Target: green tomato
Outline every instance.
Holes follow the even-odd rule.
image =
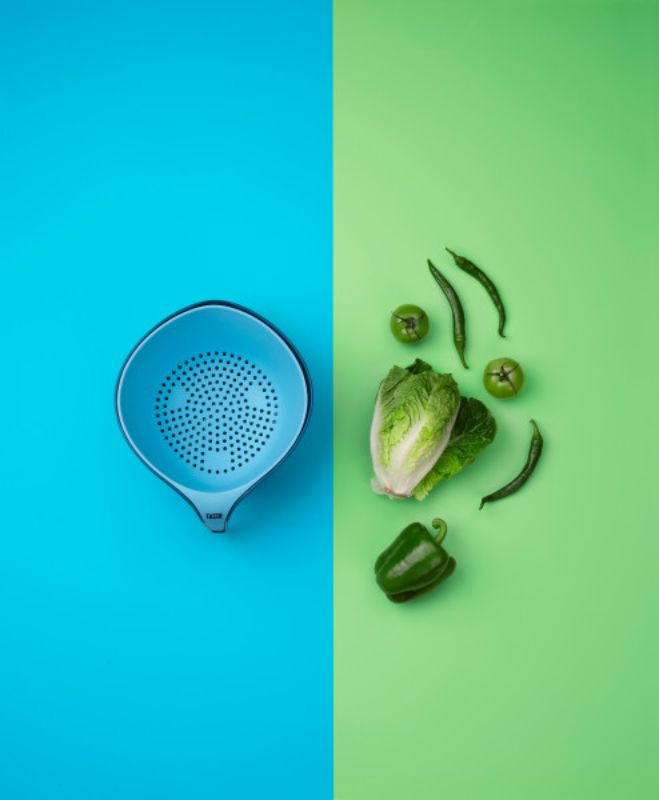
[[[483,378],[485,388],[493,397],[504,399],[516,396],[522,389],[524,382],[524,374],[521,365],[513,359],[507,358],[498,358],[489,362],[485,368]]]
[[[394,336],[399,342],[406,343],[413,343],[421,341],[427,334],[429,329],[429,322],[426,313],[418,306],[410,304],[399,305],[392,313],[390,320],[390,327]]]

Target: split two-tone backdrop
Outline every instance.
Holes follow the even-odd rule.
[[[224,3],[28,3],[0,2],[0,256],[4,291],[0,535],[0,795],[9,800],[173,798],[240,800],[391,800],[395,798],[645,800],[659,794],[657,639],[656,361],[658,167],[659,5],[654,2],[342,0]],[[307,363],[314,386],[314,409],[306,434],[290,458],[237,508],[226,536],[209,535],[188,505],[140,464],[123,441],[113,414],[113,385],[124,358],[142,334],[166,315],[192,302],[218,298],[245,304],[271,320],[296,343]],[[423,502],[394,502],[371,493],[368,431],[376,387],[389,368],[418,356],[455,375],[463,391],[487,402],[498,420],[498,439],[479,461]],[[440,590],[403,607],[388,603],[373,581],[374,558],[408,522],[445,516],[458,571]],[[531,416],[545,430],[546,454],[532,482],[514,498],[478,511],[478,497],[504,482],[525,458]],[[466,305],[469,371],[462,368],[452,346],[448,305],[425,270],[428,256],[451,275]],[[497,338],[495,312],[481,287],[452,266],[444,247],[464,250],[497,277],[509,314],[507,339]],[[525,365],[528,385],[514,402],[489,399],[480,383],[483,364],[503,354]],[[432,322],[429,337],[413,349],[395,342],[388,329],[389,312],[403,301],[424,305]]]

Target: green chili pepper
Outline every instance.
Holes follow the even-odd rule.
[[[449,577],[455,569],[457,562],[440,546],[447,532],[446,522],[436,518],[432,523],[438,532],[434,538],[421,523],[413,523],[405,528],[394,541],[377,559],[375,564],[376,582],[392,602],[404,602],[438,585]]]
[[[488,293],[498,311],[499,319],[498,331],[500,336],[505,338],[503,331],[506,319],[506,313],[499,293],[495,285],[491,280],[481,269],[468,259],[457,254],[449,248],[445,248],[453,257],[458,267],[472,276],[482,284]]]
[[[464,353],[466,342],[465,324],[464,311],[460,300],[452,285],[439,271],[429,259],[427,261],[431,274],[442,290],[447,298],[452,311],[453,327],[453,337],[455,346],[461,361],[464,367],[468,368],[465,358]]]
[[[484,504],[504,498],[518,491],[527,481],[535,469],[542,453],[543,447],[543,439],[535,420],[530,421],[533,428],[531,442],[527,461],[521,472],[510,482],[498,490],[482,498],[479,509],[483,509]]]

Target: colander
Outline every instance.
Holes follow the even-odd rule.
[[[240,499],[280,463],[296,444],[304,429],[311,408],[311,386],[306,367],[292,344],[268,321],[248,309],[227,301],[206,301],[183,309],[161,322],[141,339],[126,359],[118,377],[115,400],[120,428],[134,452],[152,471],[190,502],[210,531],[224,532],[231,512]]]

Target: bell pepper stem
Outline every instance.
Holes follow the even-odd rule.
[[[448,530],[446,522],[440,518],[436,518],[432,520],[432,527],[436,529],[437,533],[434,538],[436,543],[439,544],[443,541],[447,534],[447,530]]]

